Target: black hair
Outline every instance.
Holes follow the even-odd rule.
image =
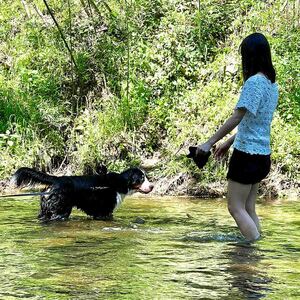
[[[245,38],[242,42],[240,46],[241,53],[242,57],[242,63],[243,77],[245,81],[250,77],[260,72],[267,76],[270,81],[274,83],[276,79],[276,73],[272,63],[270,47],[268,42],[266,38],[263,34],[259,33],[253,33]]]

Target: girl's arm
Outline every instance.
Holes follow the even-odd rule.
[[[215,148],[213,152],[214,156],[217,160],[221,160],[225,155],[233,143],[235,138],[236,134],[234,134],[227,140],[223,143],[219,145]]]
[[[230,147],[233,143],[236,136],[236,134],[235,134],[231,136],[225,143]]]
[[[200,151],[208,152],[215,143],[217,142],[230,132],[240,123],[246,112],[246,109],[240,108],[239,109],[235,109],[234,113],[229,118],[209,140],[203,144],[199,145],[197,148],[197,153],[202,152]]]

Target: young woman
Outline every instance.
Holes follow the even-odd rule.
[[[209,151],[213,145],[234,129],[238,125],[237,133],[222,144],[217,146],[214,152],[214,156],[218,159],[222,158],[232,144],[234,149],[229,164],[229,170],[227,175],[228,183],[228,208],[230,213],[235,220],[241,232],[247,240],[254,241],[260,237],[260,224],[255,209],[255,204],[259,182],[266,177],[270,170],[270,127],[274,111],[277,105],[278,99],[278,88],[275,82],[276,74],[272,64],[270,48],[268,41],[263,34],[257,33],[253,33],[245,38],[240,46],[242,59],[242,67],[244,83],[238,102],[232,115],[208,141],[197,147],[197,153]]]

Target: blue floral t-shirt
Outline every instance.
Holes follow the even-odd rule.
[[[271,153],[270,144],[270,128],[274,112],[278,102],[278,87],[276,83],[273,83],[262,74],[256,74],[256,75],[249,77],[245,82],[238,102],[235,108],[243,108],[247,110],[243,118],[238,127],[238,130],[234,142],[233,147],[241,151],[252,154],[256,154],[267,155]]]

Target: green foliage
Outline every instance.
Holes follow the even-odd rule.
[[[299,52],[300,48],[300,41],[299,28],[291,28],[288,32],[287,28],[283,28],[282,36],[276,40],[274,47],[278,54],[277,61],[277,65],[278,79],[281,83],[281,92],[282,96],[279,103],[279,110],[280,114],[288,123],[297,125],[300,129],[300,62]]]
[[[153,175],[158,176],[187,172],[197,177],[200,173],[184,154],[188,146],[203,141],[215,131],[230,114],[235,103],[241,86],[239,46],[245,36],[254,31],[260,31],[266,34],[270,42],[280,90],[280,100],[277,117],[274,122],[273,157],[280,170],[292,179],[299,170],[299,146],[298,141],[300,109],[299,96],[299,26],[295,21],[289,5],[284,10],[281,1],[223,1],[219,0],[199,1],[160,0],[150,1],[141,0],[129,1],[82,1],[76,0],[63,2],[54,0],[49,3],[75,59],[76,67],[73,63],[59,33],[42,1],[26,1],[31,17],[27,16],[21,1],[1,1],[0,8],[0,177],[8,176],[16,167],[23,165],[34,165],[44,169],[56,168],[65,162],[77,173],[82,172],[87,164],[93,166],[102,161],[115,171],[140,162],[158,151],[164,163]],[[226,164],[219,165],[212,161],[201,173],[202,182],[222,180],[226,171]]]

